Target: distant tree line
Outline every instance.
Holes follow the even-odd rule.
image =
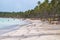
[[[0,12],[0,17],[11,17],[15,18],[13,17],[18,18],[38,18],[46,20],[50,20],[48,21],[53,20],[58,20],[59,22],[60,18],[60,0],[51,0],[51,2],[48,1],[50,0],[45,0],[42,4],[39,0],[38,3],[36,4],[38,4],[35,8],[24,12]]]

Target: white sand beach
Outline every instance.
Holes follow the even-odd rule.
[[[33,23],[20,27],[22,28],[18,28],[18,29],[4,34],[0,36],[0,40],[60,40],[60,25],[52,24],[47,23],[49,22],[43,22],[40,20],[35,20],[27,19],[25,20],[29,21]]]

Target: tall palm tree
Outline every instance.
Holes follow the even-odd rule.
[[[40,2],[40,1],[38,1],[38,8],[39,10]]]

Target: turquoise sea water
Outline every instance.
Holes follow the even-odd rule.
[[[16,30],[22,27],[22,25],[25,25],[30,23],[26,21],[28,20],[19,19],[13,18],[0,18],[0,36],[3,34],[8,33],[8,32]]]
[[[11,27],[12,26],[21,25],[26,24],[26,21],[21,20],[23,19],[19,19],[9,18],[0,18],[0,29],[7,29]]]

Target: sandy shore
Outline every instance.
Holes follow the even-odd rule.
[[[55,25],[50,24],[47,22],[43,22],[40,20],[34,20],[26,19],[27,21],[31,21],[33,23],[20,27],[22,28],[18,28],[18,30],[17,30],[3,34],[4,35],[0,36],[0,40],[60,40],[60,25],[57,25],[53,24]]]

